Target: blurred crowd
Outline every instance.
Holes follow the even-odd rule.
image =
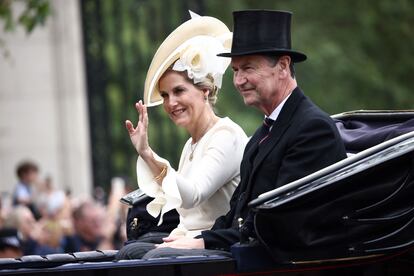
[[[41,255],[96,250],[119,249],[126,239],[125,223],[127,211],[127,206],[120,203],[119,199],[126,193],[124,182],[121,178],[115,178],[112,182],[110,194],[106,197],[104,190],[99,187],[95,188],[93,198],[81,199],[72,197],[70,191],[64,191],[56,187],[50,177],[41,180],[38,167],[34,162],[26,161],[19,164],[16,169],[16,175],[18,179],[11,196],[9,206],[0,201],[0,258],[15,258],[24,255]]]

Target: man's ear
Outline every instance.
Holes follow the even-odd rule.
[[[291,60],[290,56],[286,56],[288,55],[280,57],[278,62],[279,64],[279,75],[283,78],[285,78],[290,75],[290,70],[289,65],[290,67]]]

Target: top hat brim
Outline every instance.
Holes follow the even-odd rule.
[[[222,53],[218,54],[218,56],[223,57],[234,57],[248,55],[273,55],[277,56],[286,55],[290,56],[293,62],[301,62],[306,60],[307,56],[304,54],[300,52],[292,50],[286,49],[276,49],[272,48],[274,49],[261,49],[253,50],[239,51],[226,53]]]

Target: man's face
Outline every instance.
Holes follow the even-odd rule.
[[[90,206],[90,208],[85,208],[82,217],[75,221],[75,228],[78,234],[84,239],[88,241],[94,241],[98,239],[102,236],[103,226],[104,214],[102,209],[96,206]]]
[[[242,96],[246,105],[254,106],[262,110],[269,106],[274,104],[278,97],[278,87],[279,83],[278,76],[278,64],[272,66],[266,57],[258,55],[248,55],[244,56],[232,57],[231,65],[233,70],[233,83]]]

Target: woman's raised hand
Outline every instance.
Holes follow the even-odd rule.
[[[141,99],[135,106],[139,114],[139,119],[136,128],[135,128],[130,120],[126,120],[125,125],[128,132],[130,136],[131,141],[140,156],[145,159],[151,152],[148,142],[148,136],[147,132],[148,128],[148,118],[147,107],[143,104]]]

